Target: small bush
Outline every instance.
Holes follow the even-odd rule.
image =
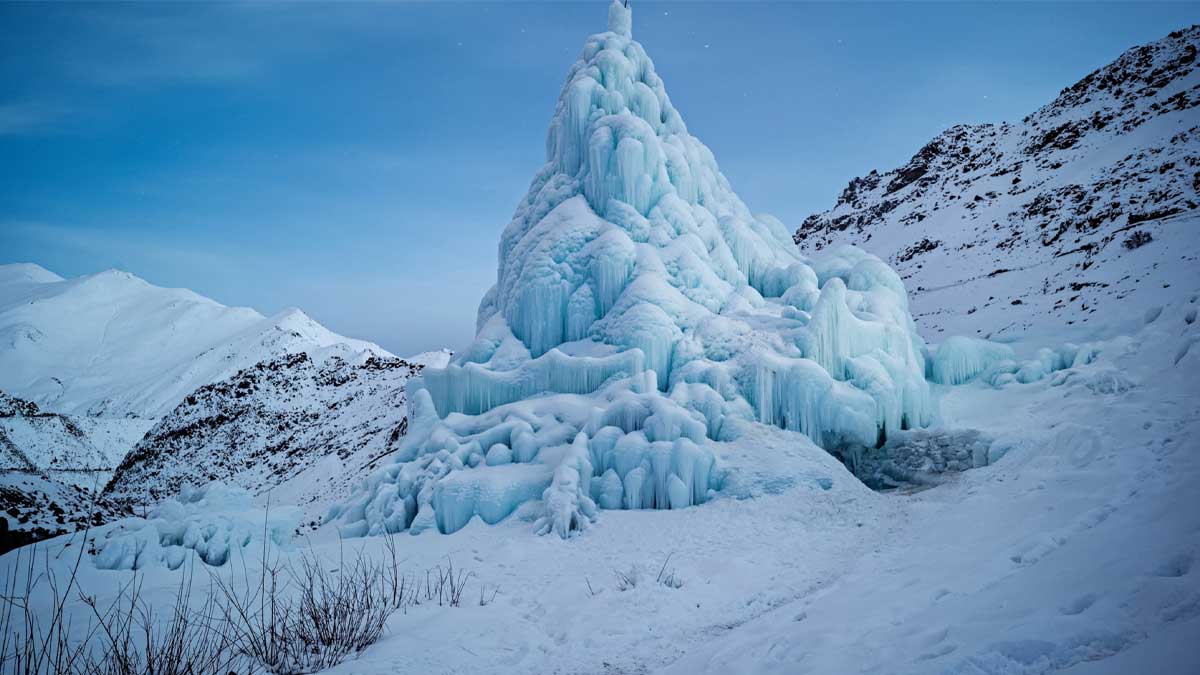
[[[313,673],[336,665],[378,641],[393,613],[426,603],[459,608],[472,573],[455,567],[451,559],[426,571],[423,582],[402,572],[393,539],[386,540],[387,556],[377,561],[360,554],[332,569],[312,553],[303,553],[286,566],[264,544],[261,563],[234,571],[232,561],[228,580],[211,570],[209,587],[193,594],[193,566],[182,570],[181,582],[165,612],[143,599],[141,577],[136,570],[107,607],[81,592],[75,579],[87,547],[81,541],[71,568],[59,579],[49,553],[35,546],[17,550],[13,578],[3,580],[0,601],[0,673],[18,675],[195,675],[232,672],[249,675],[265,670],[280,675]],[[67,606],[76,597],[91,614],[85,626],[72,625]],[[480,606],[491,604],[500,589],[480,586]],[[50,600],[48,611],[35,600],[42,595]]]
[[[656,579],[656,583],[672,589],[677,589],[683,586],[682,578],[677,575],[677,571],[674,568],[668,569],[669,560],[673,557],[673,553],[668,555],[661,568]]]
[[[191,606],[192,567],[184,572],[165,620],[141,596],[142,581],[137,571],[107,608],[101,608],[94,597],[80,593],[76,576],[86,547],[80,542],[78,553],[65,579],[60,580],[55,572],[48,552],[35,546],[17,550],[13,578],[5,581],[0,607],[0,672],[24,675],[187,675],[234,672],[251,674],[259,670],[240,653],[226,624],[214,620],[216,596],[210,591],[198,609]],[[91,619],[83,626],[73,625],[66,610],[68,601],[75,596],[91,611]],[[40,595],[50,598],[50,612],[38,612],[32,599]]]
[[[1154,239],[1147,231],[1139,230],[1130,234],[1123,242],[1124,247],[1128,250],[1134,250],[1150,242]]]

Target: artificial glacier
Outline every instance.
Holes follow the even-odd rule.
[[[328,518],[346,535],[459,530],[475,517],[492,524],[531,503],[537,531],[565,536],[588,529],[599,509],[676,509],[702,503],[720,489],[726,469],[715,449],[735,435],[733,420],[759,422],[802,433],[826,449],[846,442],[874,447],[890,431],[927,426],[934,412],[926,375],[926,346],[915,331],[902,281],[883,261],[854,247],[835,247],[810,260],[800,256],[786,227],[770,216],[753,214],[734,193],[708,148],[689,133],[642,46],[632,38],[632,11],[616,1],[609,8],[608,31],[591,36],[566,78],[546,136],[546,160],[500,238],[497,281],[480,303],[475,341],[443,369],[428,369],[408,383],[409,432],[393,463],[372,477]]]

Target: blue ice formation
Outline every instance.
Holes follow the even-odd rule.
[[[345,535],[363,535],[406,530],[454,532],[475,517],[495,523],[525,504],[539,502],[536,529],[565,536],[588,528],[598,509],[676,509],[704,502],[720,488],[723,470],[712,441],[732,439],[735,418],[799,431],[826,448],[847,441],[873,446],[885,431],[928,425],[933,414],[922,344],[909,314],[905,289],[897,274],[877,258],[853,247],[835,247],[813,261],[801,257],[783,224],[769,216],[753,214],[734,193],[708,148],[689,133],[641,45],[632,39],[631,10],[613,1],[607,31],[591,36],[566,78],[547,134],[546,159],[501,237],[497,282],[480,303],[475,341],[443,370],[428,369],[409,383],[410,431],[395,460],[330,514]]]
[[[185,485],[177,497],[162,501],[146,518],[129,517],[100,528],[94,536],[94,565],[100,569],[126,569],[137,570],[159,565],[176,570],[193,554],[204,564],[217,567],[225,565],[248,548],[256,554],[267,542],[275,547],[288,546],[299,519],[299,510],[294,508],[263,509],[255,505],[252,495],[243,488],[213,482],[198,488]]]
[[[955,336],[947,339],[937,347],[929,360],[927,376],[935,383],[947,385],[958,385],[978,379],[997,387],[1012,383],[1026,384],[1038,381],[1055,372],[1088,364],[1094,360],[1098,352],[1094,345],[1079,346],[1068,342],[1054,349],[1042,347],[1032,359],[1018,360],[1012,349],[1005,345],[978,338]]]

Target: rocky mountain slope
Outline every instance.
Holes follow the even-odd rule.
[[[1062,91],[1057,99],[1016,123],[953,126],[928,143],[903,167],[852,179],[831,210],[809,216],[795,234],[795,242],[808,253],[836,243],[852,243],[888,259],[906,281],[918,325],[927,337],[958,333],[1006,339],[1022,332],[1052,331],[1069,324],[1101,324],[1112,301],[1128,297],[1136,304],[1157,305],[1194,289],[1200,267],[1200,78],[1196,62],[1200,26],[1194,26],[1132,50]]]
[[[36,404],[0,392],[0,512],[0,551],[74,530],[83,524],[101,522],[121,512],[98,494],[123,454],[147,428],[144,420],[82,418],[41,411]]]
[[[128,273],[113,270],[66,280],[34,264],[0,265],[0,389],[56,412],[93,416],[158,418],[172,410],[186,395],[201,386],[224,379],[242,369],[282,354],[304,352],[337,355],[350,362],[360,362],[372,355],[392,356],[377,345],[336,335],[294,308],[268,318],[249,308],[229,308],[188,290],[160,288]]]
[[[231,478],[238,470],[211,468],[245,461],[238,452],[262,452],[290,442],[288,455],[263,464],[263,472],[290,477],[306,465],[305,443],[335,445],[342,434],[368,435],[371,423],[390,433],[403,419],[403,393],[384,392],[385,383],[401,390],[405,375],[413,368],[374,344],[335,335],[295,308],[268,318],[248,308],[230,308],[187,290],[158,288],[128,273],[113,270],[67,280],[34,264],[0,265],[0,390],[0,432],[0,510],[4,511],[4,546],[13,546],[73,530],[83,523],[101,521],[125,511],[99,494],[120,464],[126,481],[136,474],[143,495],[171,492],[186,479]],[[289,364],[277,380],[273,395],[294,397],[264,405],[279,413],[269,420],[250,411],[258,389],[235,391],[240,407],[224,409],[223,427],[211,415],[188,435],[168,420],[174,451],[188,440],[202,447],[202,458],[187,456],[188,467],[150,461],[144,474],[123,458],[159,419],[187,400],[209,403],[243,381],[207,386],[275,362]],[[319,376],[302,368],[317,363],[323,364],[318,388],[339,380],[369,383],[359,393],[380,393],[379,406],[362,408],[363,429],[352,428],[356,413],[343,413],[341,406],[354,407],[344,398],[336,401],[303,395],[299,389]],[[324,437],[293,438],[296,427],[331,429]],[[143,445],[141,459],[166,457],[170,451]],[[362,450],[368,443],[355,437],[346,446]],[[253,485],[277,484],[261,477]],[[132,504],[129,488],[119,494]],[[315,457],[334,451],[322,446]]]
[[[147,433],[120,465],[104,492],[105,497],[130,505],[146,504],[175,494],[184,483],[199,486],[215,479],[263,495],[270,491],[272,502],[306,505],[320,497],[324,503],[347,489],[349,483],[394,449],[407,430],[404,387],[407,380],[427,364],[443,366],[449,355],[438,352],[421,355],[422,363],[386,356],[371,356],[357,364],[335,355],[319,359],[300,352],[259,362],[223,380],[197,389]]]
[[[150,422],[136,418],[126,419],[92,418],[58,414],[42,410],[34,403],[10,396],[0,390],[0,469],[34,469],[46,471],[77,472],[83,473],[112,471],[121,460],[126,452],[149,428]],[[85,478],[83,488],[91,483]]]

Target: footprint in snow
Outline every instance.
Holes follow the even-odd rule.
[[[1185,576],[1190,572],[1194,559],[1190,552],[1182,552],[1162,562],[1153,571],[1153,575],[1161,577],[1176,578]]]
[[[1087,593],[1075,599],[1060,609],[1060,613],[1069,616],[1073,616],[1081,614],[1093,606],[1099,596],[1093,593]]]

